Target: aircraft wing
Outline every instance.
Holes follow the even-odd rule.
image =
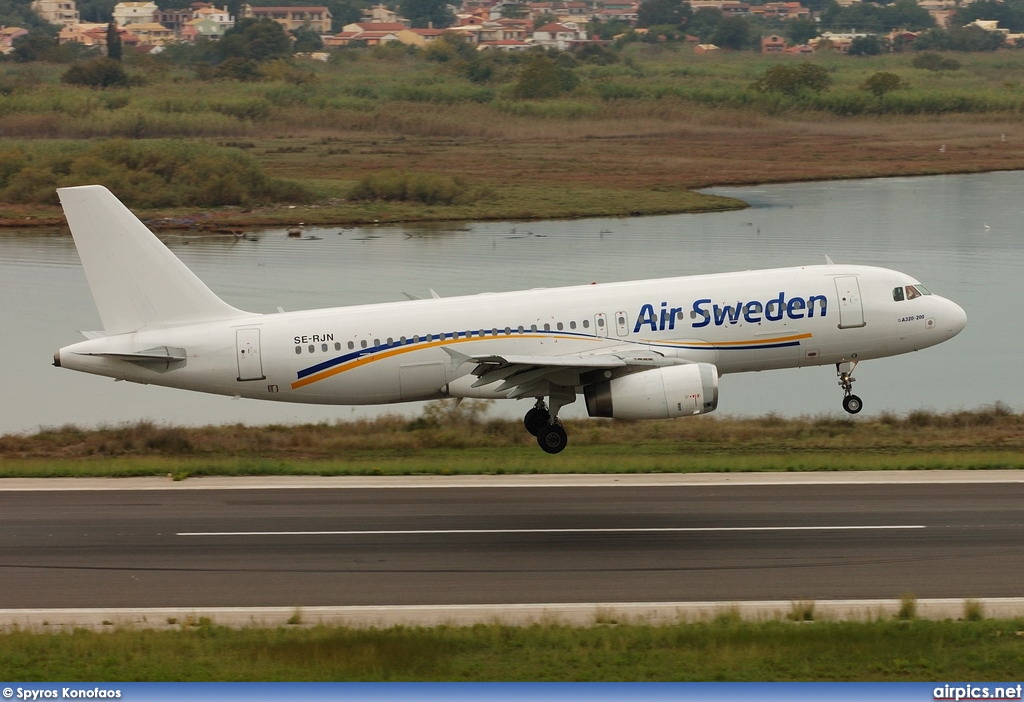
[[[605,352],[598,354],[582,354],[555,356],[502,355],[494,354],[467,355],[446,347],[445,350],[457,364],[473,364],[471,374],[477,377],[471,387],[476,388],[495,383],[500,383],[494,392],[507,392],[510,399],[551,394],[552,386],[572,389],[582,384],[581,376],[592,371],[631,367],[645,368],[672,365],[680,362],[648,351],[638,352],[635,348],[624,349],[620,352]]]

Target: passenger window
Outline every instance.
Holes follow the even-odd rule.
[[[327,352],[329,347],[328,346],[325,342],[321,347],[322,352]]]
[[[295,348],[295,352],[296,354],[300,354],[302,353],[302,349],[301,346],[296,346]]]
[[[577,324],[575,321],[571,321],[569,325],[570,327],[570,329],[574,330],[577,328]]]
[[[347,345],[349,350],[355,349],[354,348],[354,343],[353,341],[349,341]]]
[[[308,347],[309,354],[310,353],[315,353],[315,346],[311,344]]]

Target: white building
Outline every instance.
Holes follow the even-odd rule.
[[[158,9],[156,3],[151,1],[127,1],[118,3],[113,7],[112,17],[114,22],[120,27],[124,27],[131,24],[150,24],[156,22],[156,17]]]

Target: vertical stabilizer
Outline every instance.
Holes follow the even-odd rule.
[[[106,333],[110,335],[130,332],[145,328],[156,328],[243,317],[250,314],[230,306],[218,297],[196,276],[126,207],[104,186],[90,185],[57,189],[58,193]]]

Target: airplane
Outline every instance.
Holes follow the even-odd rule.
[[[358,405],[433,400],[442,398],[533,399],[523,423],[545,452],[556,454],[569,442],[558,412],[582,393],[589,416],[634,420],[679,417],[713,412],[718,405],[721,374],[835,364],[846,412],[856,415],[864,405],[852,391],[854,368],[862,361],[917,351],[951,339],[966,326],[966,312],[956,303],[932,293],[910,275],[884,268],[832,263],[784,268],[450,297],[439,297],[301,311],[261,314],[238,310],[217,296],[104,186],[90,185],[57,189],[104,331],[85,332],[86,340],[58,349],[53,365],[128,381],[231,396],[300,403]]]

